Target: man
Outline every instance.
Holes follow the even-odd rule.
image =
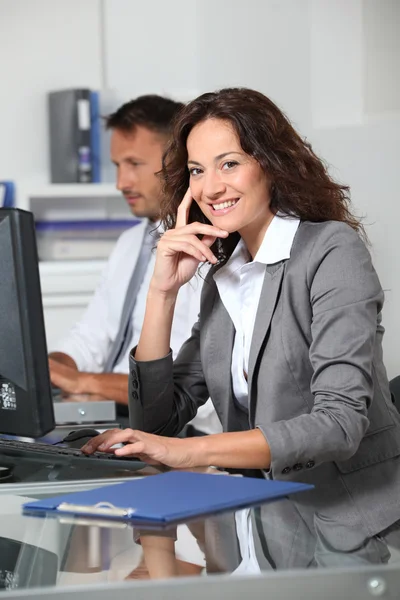
[[[54,385],[71,394],[91,394],[116,401],[119,420],[126,426],[128,413],[128,387],[129,351],[138,341],[143,320],[147,293],[154,266],[155,255],[151,250],[155,246],[161,195],[161,183],[157,173],[161,169],[163,153],[173,119],[183,104],[154,95],[140,97],[123,105],[106,119],[106,127],[111,130],[111,158],[117,169],[117,187],[123,194],[133,214],[144,220],[121,235],[110,257],[100,283],[83,317],[49,357],[51,381]],[[202,278],[196,277],[183,289],[179,296],[173,325],[172,348],[175,356],[188,336],[198,316]],[[192,428],[208,434],[221,430],[218,419],[209,400],[192,423]]]

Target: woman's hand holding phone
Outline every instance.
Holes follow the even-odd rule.
[[[189,211],[193,200],[189,187],[177,211],[176,227],[165,232],[158,243],[155,268],[151,284],[151,290],[169,295],[176,295],[181,287],[193,277],[200,263],[208,261],[212,264],[216,263],[217,259],[210,248],[218,237],[225,238],[229,235],[226,231],[214,226],[197,222],[188,223]],[[202,240],[197,236],[202,235]]]

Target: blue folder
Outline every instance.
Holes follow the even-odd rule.
[[[104,486],[87,491],[68,494],[26,503],[23,507],[25,513],[36,514],[70,515],[112,519],[129,521],[133,524],[166,525],[220,512],[254,506],[285,497],[290,494],[313,489],[311,485],[301,483],[231,476],[220,474],[203,474],[191,472],[172,471],[161,474],[108,486]]]
[[[91,150],[92,170],[91,183],[101,183],[101,118],[99,104],[100,104],[99,97],[99,92],[91,91],[90,94],[90,144]]]
[[[13,181],[0,181],[0,208],[13,208],[15,201],[15,187]]]

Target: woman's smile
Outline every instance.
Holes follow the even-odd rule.
[[[235,198],[237,199],[220,200],[217,202],[209,205],[210,207],[210,211],[213,216],[221,216],[225,215],[233,210],[237,205],[241,198]]]

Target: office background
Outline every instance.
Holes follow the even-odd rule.
[[[230,85],[250,86],[264,92],[287,112],[294,124],[331,166],[333,174],[343,182],[350,184],[357,213],[364,215],[375,264],[386,293],[384,320],[386,331],[384,346],[385,360],[390,378],[400,373],[400,250],[399,237],[400,207],[398,190],[400,122],[400,1],[394,0],[178,0],[143,2],[136,0],[0,0],[0,178],[14,179],[18,186],[48,183],[49,175],[46,93],[51,90],[79,86],[108,91],[117,104],[143,93],[162,93],[185,101],[203,92]]]

